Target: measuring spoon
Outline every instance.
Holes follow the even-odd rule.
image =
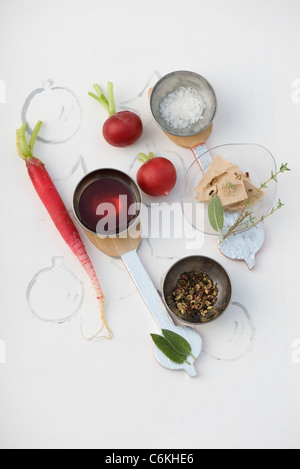
[[[199,334],[195,330],[190,327],[182,326],[176,326],[168,313],[166,308],[161,298],[140,259],[137,251],[142,241],[140,219],[140,209],[142,200],[140,192],[134,181],[124,173],[111,169],[102,169],[93,172],[84,177],[77,187],[74,194],[73,205],[75,216],[85,231],[88,238],[97,248],[108,256],[121,258],[133,279],[151,313],[160,329],[165,329],[170,330],[184,337],[191,344],[193,358],[189,356],[188,363],[177,364],[171,360],[155,346],[154,349],[154,354],[158,362],[163,366],[171,370],[178,370],[183,369],[192,377],[197,375],[194,364],[195,360],[200,355],[202,348],[202,340]],[[136,214],[134,219],[129,225],[127,229],[121,232],[105,236],[89,229],[84,223],[80,211],[80,200],[84,190],[91,184],[97,180],[105,178],[115,178],[128,186],[134,195],[136,203]]]
[[[212,87],[205,78],[193,72],[185,71],[175,71],[161,78],[154,87],[149,90],[150,107],[154,120],[172,142],[183,148],[192,150],[194,156],[198,162],[203,174],[207,171],[212,161],[206,142],[213,130],[213,122],[217,108],[217,101],[215,93]],[[163,118],[160,111],[160,106],[163,100],[171,93],[179,89],[180,87],[191,88],[200,93],[204,100],[206,105],[204,109],[202,119],[196,123],[191,127],[174,130]],[[225,256],[235,260],[244,260],[251,270],[255,265],[255,254],[262,248],[264,241],[264,231],[261,225],[257,228],[251,228],[246,231],[229,236],[223,243],[218,242],[218,246],[220,250]],[[232,227],[232,215],[225,213],[225,224]]]

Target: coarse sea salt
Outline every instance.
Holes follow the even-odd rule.
[[[203,119],[203,114],[206,107],[206,104],[201,94],[195,88],[182,86],[170,93],[163,99],[160,105],[160,112],[163,119],[174,129],[185,129],[192,126],[194,124]]]

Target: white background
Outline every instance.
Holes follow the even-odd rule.
[[[134,0],[51,0],[0,0],[0,79],[6,83],[6,95],[0,101],[1,131],[1,255],[0,340],[6,347],[6,359],[0,363],[0,448],[230,448],[299,447],[300,421],[299,387],[300,383],[300,365],[293,357],[293,342],[300,339],[299,262],[299,224],[300,108],[299,95],[300,5],[299,0],[169,0],[145,2]],[[15,129],[21,125],[21,112],[26,98],[35,90],[53,82],[54,86],[68,88],[77,96],[81,111],[81,127],[73,138],[62,144],[37,144],[36,153],[46,164],[69,209],[74,187],[83,174],[80,169],[69,177],[81,155],[87,170],[109,166],[133,173],[138,152],[151,150],[174,161],[179,172],[178,194],[186,166],[193,162],[192,152],[175,147],[150,120],[146,92],[163,74],[182,69],[190,70],[205,76],[215,88],[219,106],[213,133],[207,145],[211,147],[225,143],[250,142],[262,144],[272,152],[278,164],[288,162],[293,171],[280,177],[278,192],[285,207],[265,224],[266,240],[253,271],[249,271],[244,263],[230,261],[220,254],[212,237],[205,238],[200,254],[210,255],[223,264],[231,276],[233,287],[233,302],[223,319],[201,330],[205,351],[197,362],[198,378],[192,379],[183,372],[170,372],[160,367],[153,357],[150,333],[158,331],[153,320],[120,260],[108,259],[85,241],[107,297],[107,317],[114,334],[114,340],[88,344],[80,335],[80,317],[96,309],[93,293],[83,271],[56,232],[32,188],[24,165],[15,151]],[[50,266],[53,256],[63,256],[64,268],[72,271],[84,286],[84,299],[80,310],[72,321],[58,326],[41,322],[32,313],[26,297],[27,286],[37,273]],[[115,83],[117,107],[128,100],[146,122],[143,139],[129,149],[115,150],[104,142],[100,130],[106,113],[86,95],[95,81],[104,86],[109,79]],[[165,273],[175,260],[186,255],[183,244],[144,240],[139,254],[158,289]],[[46,101],[41,118],[45,120],[54,102]],[[42,289],[38,297],[46,299],[49,292]]]

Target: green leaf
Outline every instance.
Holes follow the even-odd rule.
[[[282,164],[280,170],[280,172],[291,171],[287,166],[288,164],[287,162],[286,164]]]
[[[168,342],[166,338],[156,334],[151,334],[151,336],[156,346],[172,361],[178,364],[182,364],[186,362],[187,358],[188,355],[184,355],[180,353],[172,347],[172,345]]]
[[[208,207],[208,215],[211,226],[214,230],[220,233],[224,226],[224,213],[221,201],[218,195],[215,195],[211,200]]]
[[[276,173],[275,175],[273,171],[271,171],[271,180],[272,178],[275,182],[279,182],[278,181],[276,177]]]
[[[281,202],[280,198],[278,202],[277,209],[283,208],[282,207],[285,205]]]
[[[181,354],[186,356],[187,358],[190,354],[191,356],[192,349],[190,344],[181,336],[169,330],[163,329],[162,328],[162,333],[165,338],[175,350]]]

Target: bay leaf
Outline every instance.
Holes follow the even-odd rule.
[[[221,201],[218,195],[215,195],[211,200],[208,207],[208,213],[209,221],[211,226],[215,231],[220,233],[224,226],[224,213]]]
[[[165,337],[155,334],[151,334],[151,336],[156,346],[172,361],[178,364],[182,364],[186,362],[187,358],[188,355],[179,353],[167,340]]]
[[[176,351],[187,357],[191,354],[192,350],[191,346],[187,340],[185,339],[180,335],[172,331],[164,329],[162,329],[162,333],[165,338]]]

